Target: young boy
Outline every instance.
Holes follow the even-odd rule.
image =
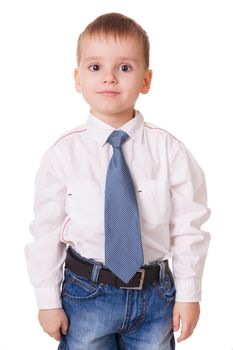
[[[182,143],[166,131],[144,121],[142,114],[133,108],[140,93],[145,94],[149,91],[152,75],[149,65],[149,42],[146,32],[133,20],[120,14],[110,13],[101,16],[87,26],[79,38],[77,53],[78,66],[74,73],[76,90],[81,93],[90,107],[90,114],[86,123],[61,136],[44,156],[36,179],[35,218],[30,227],[35,241],[26,247],[26,257],[31,280],[34,286],[39,310],[39,320],[45,332],[61,342],[58,349],[78,350],[113,349],[167,350],[175,348],[174,331],[182,330],[177,342],[187,339],[193,332],[199,317],[199,303],[201,296],[201,279],[209,242],[209,234],[199,228],[208,219],[210,212],[206,204],[206,190],[204,174],[190,153]],[[166,260],[172,256],[173,276]],[[63,263],[66,271],[63,278]]]

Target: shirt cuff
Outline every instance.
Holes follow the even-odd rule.
[[[49,309],[62,308],[62,304],[61,297],[60,289],[55,287],[47,287],[43,288],[35,288],[35,293],[36,297],[37,305],[39,309]]]
[[[190,279],[186,280],[176,279],[175,277],[174,281],[176,290],[176,294],[175,301],[178,302],[199,302],[201,299],[201,279]]]

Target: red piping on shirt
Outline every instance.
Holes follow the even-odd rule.
[[[60,137],[54,144],[55,145],[62,139],[65,137],[75,133],[79,133],[87,130],[88,129],[84,129],[82,130],[78,130],[70,132],[69,132],[66,134]]]
[[[69,242],[64,239],[64,233],[67,225],[70,220],[70,219],[71,218],[67,217],[64,223],[63,223],[61,235],[61,238],[64,243],[68,243]]]
[[[175,140],[179,141],[176,137],[167,131],[161,128],[155,127],[151,127],[144,124],[145,126],[146,127],[150,129],[163,131],[164,132],[168,134],[174,138]]]

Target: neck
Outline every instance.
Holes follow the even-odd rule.
[[[116,114],[111,114],[107,115],[99,113],[100,112],[91,111],[94,116],[99,119],[103,121],[113,127],[117,129],[119,129],[119,128],[130,120],[134,118],[135,114],[135,111],[133,110],[122,113]]]

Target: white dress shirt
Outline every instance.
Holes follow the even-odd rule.
[[[86,123],[62,135],[44,155],[35,182],[35,197],[34,206],[35,218],[29,228],[35,240],[26,246],[25,253],[31,281],[35,288],[38,307],[44,309],[61,307],[60,289],[63,276],[63,265],[66,255],[66,245],[70,245],[84,257],[105,263],[104,205],[105,183],[108,166],[113,153],[112,146],[106,142],[110,134],[116,129],[90,113]],[[210,212],[207,206],[206,186],[203,172],[184,144],[166,131],[150,123],[146,122],[140,112],[136,111],[135,117],[119,128],[130,136],[122,146],[123,152],[134,182],[139,209],[142,241],[144,256],[144,265],[156,260],[163,260],[172,257],[172,267],[175,280],[176,294],[176,301],[199,301],[201,297],[201,280],[210,238],[209,233],[201,230],[201,225],[208,219]]]

